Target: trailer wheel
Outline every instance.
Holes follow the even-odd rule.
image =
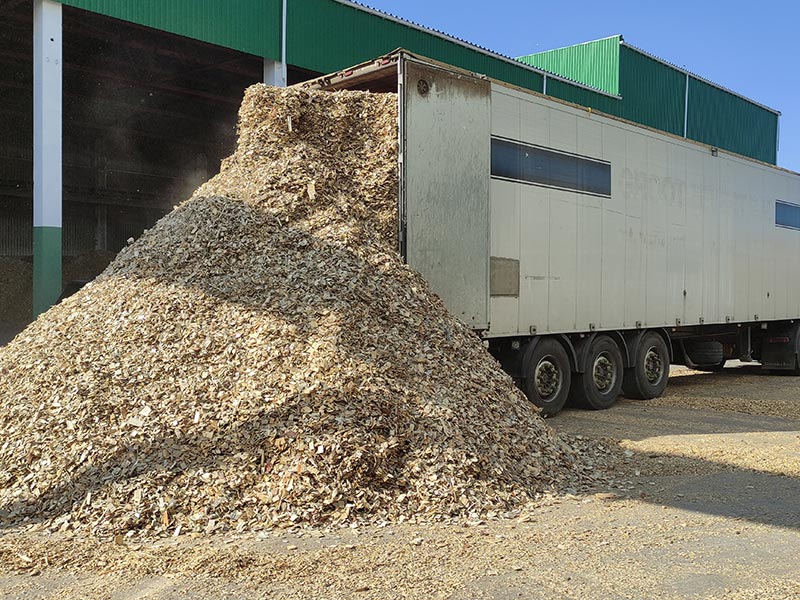
[[[577,373],[573,376],[571,398],[575,405],[595,410],[607,409],[615,402],[621,391],[624,373],[624,365],[621,353],[616,343],[609,336],[599,335],[590,344],[586,358],[585,369],[584,373]]]
[[[663,338],[652,330],[644,335],[636,351],[634,366],[626,370],[623,382],[623,392],[626,397],[638,399],[650,399],[660,396],[666,387],[669,375],[669,351]]]
[[[570,383],[570,366],[568,356],[562,345],[554,339],[544,338],[533,344],[529,345],[523,357],[522,366],[522,388],[529,400],[539,407],[544,416],[552,416],[561,411],[569,395]]]

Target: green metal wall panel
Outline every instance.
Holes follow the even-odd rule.
[[[239,0],[234,3],[224,0],[60,0],[63,4],[204,41],[275,60],[280,60],[281,0]]]
[[[694,78],[690,78],[689,91],[688,137],[704,143],[722,148],[769,163],[776,164],[777,155],[778,116],[755,105],[739,97]]]
[[[548,71],[615,95],[619,95],[619,57],[621,36],[617,35],[607,38],[577,45],[524,56],[517,59],[523,63],[538,67]]]
[[[622,98],[617,115],[635,122],[678,135],[683,135],[685,95],[685,75],[673,68],[625,46],[620,46],[620,94]]]
[[[548,94],[557,97],[655,128],[682,135],[685,85],[685,77],[678,71],[631,49],[621,44],[621,35],[574,46],[526,56],[519,59],[524,62],[610,93],[621,96],[623,100],[617,100],[557,81],[548,81]]]
[[[616,98],[595,92],[588,89],[572,85],[567,82],[554,79],[548,79],[547,84],[547,95],[583,106],[588,107],[609,114],[615,115],[619,112],[620,100]]]
[[[580,88],[555,81],[548,81],[547,94],[680,136],[684,135],[687,75],[679,69],[654,58],[622,42],[620,35],[580,45],[521,57],[521,61],[620,96],[622,100],[616,101]],[[732,151],[756,159],[775,164],[778,117],[775,113],[718,87],[689,76],[688,138]]]
[[[333,0],[290,0],[288,11],[288,63],[327,74],[401,48],[528,89],[542,91],[544,77],[523,67],[427,31]],[[683,135],[686,74],[623,43],[620,35],[581,45],[522,57],[525,62],[621,97],[622,101],[556,79],[548,79],[547,94],[674,134]],[[64,4],[276,60],[280,59],[281,0],[241,0],[234,5],[226,0],[60,0]],[[777,115],[714,86],[693,79],[690,86],[689,137],[774,164],[776,158]]]
[[[592,108],[596,110],[679,135],[683,135],[683,122],[685,87],[685,77],[680,73],[657,61],[619,45],[620,57],[618,68],[620,99],[613,98],[555,80],[548,80],[547,91],[549,95]]]
[[[542,91],[542,76],[525,68],[438,36],[356,8],[329,0],[303,0],[303,2],[290,2],[288,11],[287,56],[288,62],[306,69],[326,73],[336,71],[374,58],[400,47],[419,54],[525,88]]]

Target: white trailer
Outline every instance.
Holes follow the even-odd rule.
[[[660,395],[666,386],[670,363],[711,370],[721,368],[727,359],[760,360],[765,368],[800,372],[800,175],[762,163],[400,51],[303,85],[327,89],[362,89],[397,92],[399,105],[399,250],[409,264],[423,274],[451,311],[485,338],[490,351],[517,380],[530,399],[550,415],[559,412],[567,400],[591,408],[608,408],[623,390],[628,397],[651,398]]]

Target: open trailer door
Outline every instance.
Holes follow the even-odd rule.
[[[399,48],[391,54],[300,84],[305,87],[332,91],[345,89],[397,93],[399,106],[399,194],[398,203],[399,251],[408,264],[421,273],[453,314],[475,330],[486,330],[489,326],[489,297],[490,237],[489,206],[491,139],[490,81],[484,77],[457,71],[442,64],[413,56]]]
[[[489,213],[491,132],[490,113],[490,83],[488,79],[451,71],[401,54],[400,64],[400,236],[401,252],[409,265],[422,274],[435,292],[442,298],[451,313],[476,330],[489,329],[489,294],[490,234]]]

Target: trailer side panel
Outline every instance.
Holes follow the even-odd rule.
[[[519,295],[491,295],[492,325],[488,337],[756,322],[799,318],[797,295],[800,206],[800,176],[669,136],[498,84],[492,84],[491,261],[519,261]]]

